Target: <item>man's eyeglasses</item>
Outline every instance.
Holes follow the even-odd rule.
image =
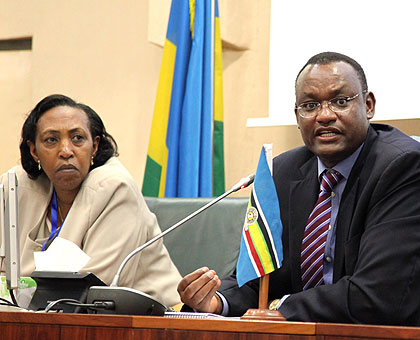
[[[332,111],[339,114],[346,113],[350,110],[352,104],[352,100],[356,99],[359,95],[365,93],[366,91],[361,92],[363,93],[358,93],[351,97],[337,97],[330,100],[327,103],[328,108]],[[322,105],[320,102],[312,101],[310,102],[306,102],[301,104],[297,107],[297,111],[299,115],[303,118],[312,118],[316,116],[319,112],[322,107]]]

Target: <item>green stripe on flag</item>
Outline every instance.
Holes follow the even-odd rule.
[[[224,161],[224,146],[223,121],[214,120],[213,151],[213,196],[218,196],[224,193],[225,189],[225,184]]]
[[[162,169],[161,165],[160,165],[151,158],[150,158],[148,154],[147,158],[144,177],[142,189],[143,196],[158,197],[159,193],[159,189]]]

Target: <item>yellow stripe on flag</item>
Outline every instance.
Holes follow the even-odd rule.
[[[214,65],[215,69],[214,80],[214,120],[223,121],[223,85],[222,87],[223,79],[222,51],[222,45],[220,33],[220,22],[219,17],[215,17],[215,61]]]
[[[167,167],[168,149],[166,145],[166,138],[170,105],[172,88],[173,75],[176,53],[176,47],[173,43],[166,39],[163,51],[162,61],[155,104],[150,138],[149,142],[148,155],[151,158],[162,167],[161,177],[159,191],[159,197],[163,197],[165,191],[166,173]]]
[[[194,37],[194,29],[195,11],[195,0],[190,0],[189,3],[190,22],[190,26],[191,38],[192,40]]]
[[[258,253],[261,262],[264,268],[265,273],[269,273],[275,270],[272,263],[270,254],[267,247],[264,237],[257,222],[256,222],[248,226],[251,237],[255,248]]]

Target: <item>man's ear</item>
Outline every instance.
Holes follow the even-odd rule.
[[[368,94],[366,96],[366,111],[368,120],[372,119],[374,117],[375,111],[376,100],[374,95],[373,92],[368,92]]]
[[[38,156],[37,155],[35,145],[32,141],[28,140],[26,141],[28,142],[26,142],[30,150],[31,155],[35,161],[36,162],[40,161],[39,160]]]

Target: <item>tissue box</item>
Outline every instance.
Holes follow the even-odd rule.
[[[36,281],[29,277],[21,277],[19,281],[17,294],[16,295],[16,299],[20,307],[24,308],[28,307],[34,293],[36,289]],[[9,291],[7,288],[6,277],[1,275],[0,280],[0,297],[12,302]]]

